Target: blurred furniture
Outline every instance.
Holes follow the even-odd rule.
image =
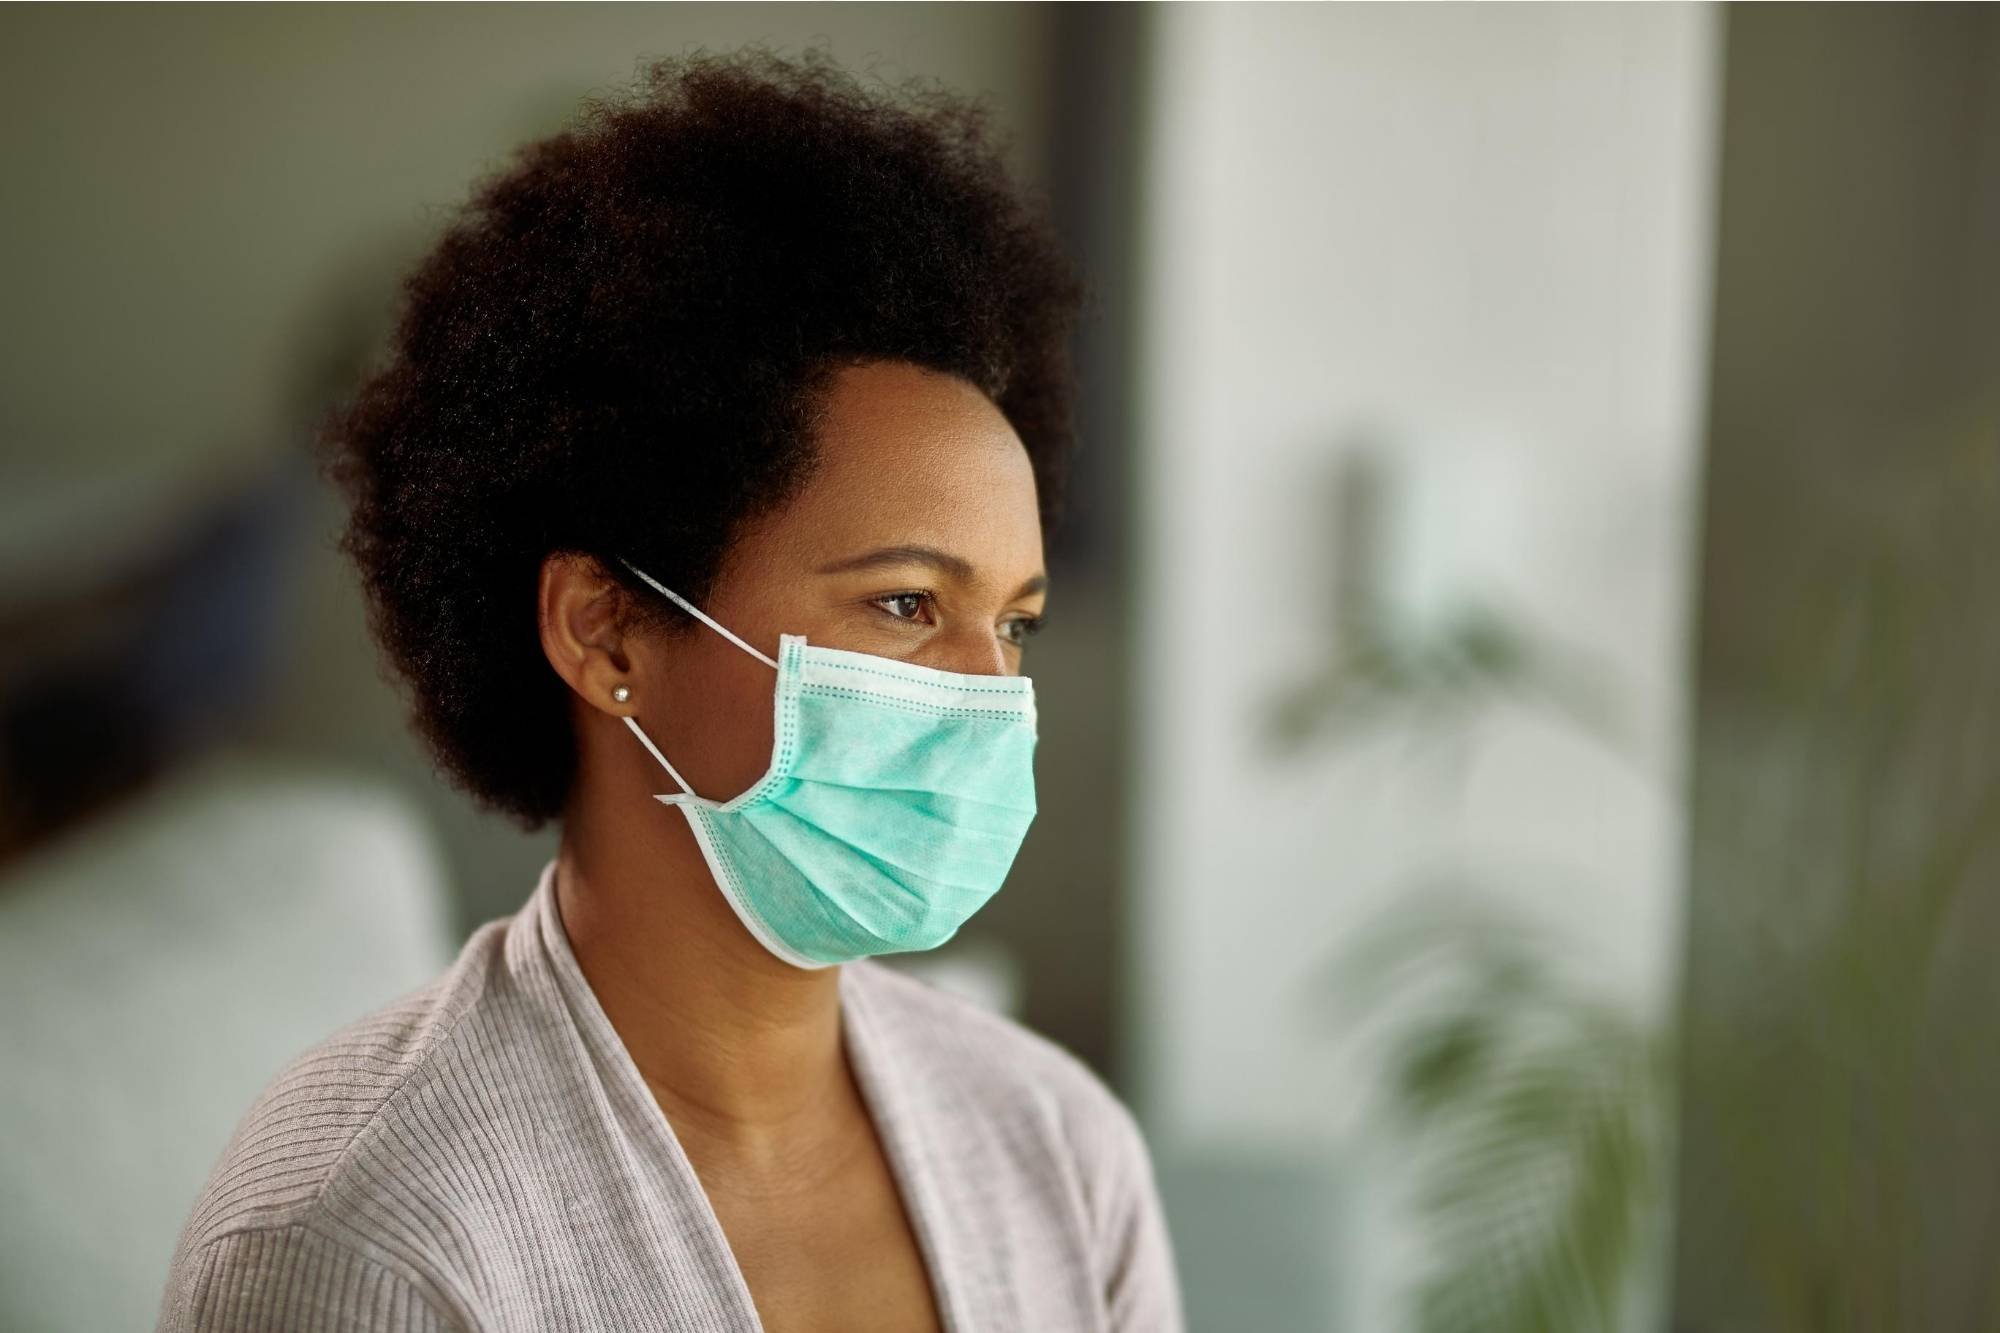
[[[197,469],[164,461],[105,472],[0,469],[0,863],[33,846],[213,744],[244,732],[266,695],[303,543],[312,538],[303,523],[315,478],[307,453],[285,449]]]
[[[152,1326],[177,1232],[240,1115],[284,1062],[325,1034],[437,974],[452,957],[444,868],[429,829],[399,796],[378,786],[239,752],[216,751],[0,868],[0,1236],[0,1330],[130,1330]]]

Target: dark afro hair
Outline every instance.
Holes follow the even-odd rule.
[[[1054,529],[1073,432],[1070,336],[1091,292],[1066,257],[1038,197],[1012,180],[988,131],[989,108],[922,79],[871,93],[816,49],[791,62],[758,45],[725,57],[702,51],[647,63],[631,96],[587,100],[570,129],[524,147],[485,178],[405,284],[387,359],[319,427],[327,471],[352,504],[340,548],[356,562],[385,661],[408,684],[412,721],[451,783],[530,830],[561,814],[577,760],[567,688],[542,656],[536,614],[538,570],[552,552],[597,556],[650,624],[691,624],[617,564],[620,554],[700,604],[739,525],[796,494],[814,462],[811,429],[832,373],[849,364],[893,358],[964,378],[1002,410],[1030,454],[1046,526]]]

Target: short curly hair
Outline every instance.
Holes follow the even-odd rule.
[[[1029,452],[1046,527],[1057,525],[1075,426],[1070,338],[1092,292],[1069,260],[1039,196],[1010,179],[985,106],[920,79],[871,93],[817,49],[789,61],[758,45],[723,57],[704,51],[644,63],[636,93],[588,100],[569,129],[518,149],[508,165],[482,178],[429,255],[408,275],[386,359],[318,423],[325,468],[352,506],[338,547],[358,565],[373,633],[407,689],[412,724],[451,783],[530,831],[559,816],[575,778],[576,748],[566,688],[541,654],[536,611],[538,569],[552,552],[593,554],[631,591],[638,613],[667,628],[692,622],[632,581],[612,557],[626,555],[684,595],[703,601],[739,525],[782,504],[807,480],[815,457],[812,431],[833,374],[845,365],[892,358],[961,377],[988,395]]]

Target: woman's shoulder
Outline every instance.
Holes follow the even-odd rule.
[[[398,1121],[411,1094],[457,1062],[442,1057],[460,1038],[465,1019],[481,1007],[504,942],[505,922],[495,921],[476,930],[452,965],[429,983],[340,1028],[297,1055],[271,1079],[245,1113],[213,1169],[184,1226],[176,1249],[175,1272],[182,1273],[202,1252],[231,1237],[252,1233],[277,1234],[293,1229],[328,1231],[327,1214],[336,1211],[344,1179],[371,1169],[365,1149],[372,1139],[404,1137]]]

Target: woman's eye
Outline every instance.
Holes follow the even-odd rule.
[[[927,602],[929,594],[920,592],[913,592],[893,595],[879,599],[874,604],[888,608],[894,608],[908,603],[919,609]],[[913,617],[899,614],[895,609],[889,609],[888,613],[900,619],[909,619]]]
[[[1007,641],[1016,644],[1024,644],[1027,638],[1041,629],[1044,618],[1037,616],[1020,618],[1007,622],[1005,628]]]

